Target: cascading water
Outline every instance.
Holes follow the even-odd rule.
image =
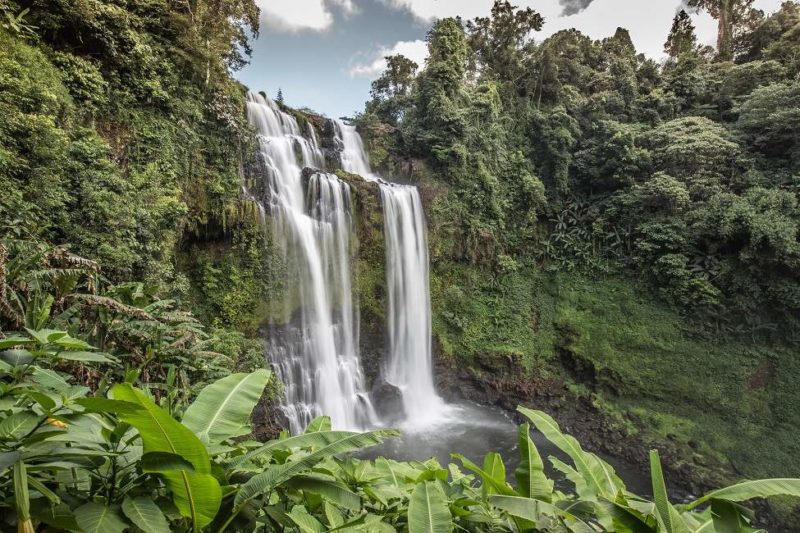
[[[343,169],[379,183],[383,205],[386,264],[388,355],[384,368],[384,379],[401,390],[408,423],[423,426],[442,417],[446,406],[434,388],[431,350],[431,328],[428,251],[425,221],[419,193],[416,187],[390,183],[371,173],[361,137],[353,127],[337,120],[336,129]]]
[[[351,189],[334,175],[321,172],[303,173],[303,167],[324,168],[325,158],[312,125],[303,135],[294,117],[281,111],[273,101],[251,93],[248,97],[248,115],[257,132],[261,169],[254,183],[244,189],[245,197],[257,202],[262,217],[271,217],[275,241],[283,252],[287,284],[284,326],[275,327],[269,341],[269,356],[284,386],[284,410],[293,433],[300,433],[316,415],[329,414],[336,428],[365,429],[379,424],[364,385],[358,350],[358,305],[353,296],[353,226]],[[388,441],[380,448],[372,448],[369,453],[383,453],[398,459],[421,460],[434,456],[446,462],[452,449],[459,449],[473,460],[479,460],[489,450],[500,450],[511,469],[517,457],[514,424],[501,412],[471,404],[446,405],[434,389],[431,356],[431,324],[427,242],[425,221],[419,194],[415,187],[390,183],[371,173],[361,138],[352,126],[336,122],[336,137],[343,169],[379,183],[385,222],[388,355],[383,369],[384,379],[402,391],[406,421],[402,438]],[[536,444],[547,452],[546,443],[540,441]]]
[[[301,432],[313,418],[324,414],[330,416],[336,428],[361,429],[375,425],[377,421],[368,396],[365,391],[358,350],[358,309],[352,295],[352,203],[349,186],[333,175],[320,172],[310,175],[304,188],[302,168],[307,167],[324,168],[324,158],[311,125],[308,137],[302,135],[295,118],[283,112],[269,99],[250,93],[248,97],[248,116],[258,135],[259,154],[262,166],[261,187],[264,208],[272,216],[275,240],[281,247],[289,281],[286,309],[299,309],[299,323],[290,316],[283,317],[292,325],[281,329],[281,334],[271,336],[269,343],[270,358],[284,386],[284,410],[293,433]]]

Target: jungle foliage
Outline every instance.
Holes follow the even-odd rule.
[[[738,331],[743,323],[751,337],[784,339],[786,331],[796,331],[800,314],[800,209],[798,203],[800,91],[798,66],[800,5],[789,0],[767,18],[750,0],[689,2],[690,7],[705,10],[720,21],[719,50],[699,46],[690,17],[684,11],[677,14],[665,45],[666,59],[659,63],[636,52],[627,31],[621,28],[611,37],[595,42],[575,30],[563,30],[539,42],[534,37],[544,22],[537,12],[497,0],[490,16],[469,21],[445,19],[435,23],[428,36],[429,58],[421,70],[399,57],[389,58],[389,68],[374,84],[373,96],[360,120],[365,131],[383,131],[376,124],[393,125],[395,133],[378,149],[378,160],[394,163],[393,171],[403,171],[403,161],[421,159],[428,163],[431,177],[445,185],[448,191],[434,202],[434,239],[444,242],[440,258],[503,270],[510,262],[540,264],[549,269],[633,275],[648,283],[666,300],[713,331]]]
[[[212,326],[214,336],[229,358],[226,369],[239,360],[264,361],[255,333],[269,286],[264,271],[264,233],[251,206],[239,196],[242,170],[251,155],[252,138],[243,107],[244,90],[230,74],[245,63],[249,52],[248,39],[258,32],[258,9],[253,1],[200,1],[181,2],[144,0],[67,2],[1,0],[0,5],[0,194],[0,228],[8,256],[45,276],[55,268],[70,269],[69,257],[91,258],[93,283],[83,272],[54,292],[53,317],[76,303],[83,305],[73,318],[104,298],[143,308],[156,302],[157,313],[174,313],[191,307],[196,319]],[[25,322],[25,309],[9,308],[1,314],[0,329],[7,332]],[[130,338],[126,348],[142,351],[147,344]],[[71,292],[88,293],[90,298],[63,300]],[[80,324],[82,332],[95,331],[93,321]],[[28,291],[35,280],[14,280]],[[167,344],[182,339],[178,335],[161,340]],[[186,354],[187,373],[195,358]]]
[[[205,332],[201,323],[170,300],[160,300],[144,283],[109,284],[95,262],[13,233],[0,241],[0,308],[5,326],[0,343],[0,526],[27,533],[39,530],[97,532],[236,531],[378,531],[441,532],[454,531],[633,531],[662,532],[706,530],[747,531],[755,516],[739,502],[778,495],[800,497],[800,479],[745,481],[681,505],[670,504],[657,452],[651,456],[654,501],[632,494],[607,462],[585,451],[545,413],[520,408],[520,412],[573,463],[552,456],[547,472],[526,423],[519,427],[520,462],[511,485],[501,455],[488,452],[481,465],[454,453],[460,463],[443,466],[434,460],[404,463],[382,458],[368,462],[349,455],[398,434],[388,428],[365,433],[332,430],[329,418],[313,421],[304,434],[263,442],[252,439],[251,414],[272,382],[270,371],[234,372],[233,359],[222,353],[227,343]],[[549,472],[561,472],[569,486],[556,486]]]
[[[0,0],[0,485],[1,528],[21,531],[327,531],[751,531],[755,521],[740,503],[750,498],[800,494],[795,478],[744,482],[678,506],[668,500],[657,454],[652,455],[653,501],[631,494],[606,462],[583,450],[544,413],[520,410],[571,461],[549,460],[570,483],[556,487],[524,424],[520,429],[521,464],[511,485],[499,455],[489,453],[480,466],[458,456],[461,466],[424,462],[362,461],[347,454],[395,435],[390,429],[364,434],[332,431],[328,419],[317,419],[304,435],[257,443],[251,436],[251,412],[278,386],[263,367],[263,347],[255,337],[274,283],[264,253],[268,237],[239,191],[252,142],[243,107],[244,90],[230,76],[248,60],[248,38],[258,30],[258,10],[253,0]],[[662,65],[637,54],[625,30],[597,43],[572,29],[538,43],[528,37],[546,22],[536,12],[496,1],[490,16],[466,22],[450,18],[437,22],[429,34],[430,57],[423,68],[402,57],[391,58],[359,123],[373,135],[374,161],[402,173],[426,161],[425,181],[439,192],[430,208],[436,321],[446,351],[480,358],[487,348],[544,361],[566,345],[558,337],[570,332],[572,353],[614,371],[619,386],[656,396],[675,392],[674,381],[709,419],[736,418],[760,441],[774,419],[781,418],[779,446],[797,434],[790,401],[792,376],[781,374],[780,401],[733,402],[725,390],[690,391],[692,374],[671,380],[673,345],[714,359],[703,371],[710,374],[730,352],[672,340],[678,321],[674,312],[646,315],[671,321],[656,338],[663,359],[648,376],[619,345],[645,336],[619,309],[611,318],[630,327],[610,332],[591,314],[618,291],[613,284],[600,285],[595,296],[573,285],[578,276],[608,275],[641,281],[688,320],[693,334],[792,344],[800,306],[798,224],[800,7],[792,1],[767,18],[745,0],[689,2],[720,19],[719,50],[698,46],[689,17],[677,15]],[[667,439],[673,427],[641,401],[631,408]],[[750,349],[736,351],[736,380],[758,362]],[[538,275],[542,270],[576,276],[554,289]],[[782,373],[783,351],[777,351],[766,372]],[[553,303],[551,324],[542,323],[546,303]],[[585,333],[604,342],[598,352]],[[701,401],[729,400],[709,409]]]
[[[69,245],[71,252],[96,259],[113,279],[140,279],[168,290],[186,291],[187,279],[174,269],[179,246],[194,237],[218,233],[235,226],[242,163],[251,141],[242,106],[243,89],[231,79],[230,69],[240,67],[247,57],[247,36],[258,29],[257,8],[253,2],[177,2],[165,1],[15,2],[3,0],[0,7],[5,15],[22,17],[17,24],[0,30],[0,189],[0,214],[4,220],[19,220],[30,234],[57,245]]]
[[[626,29],[597,41],[574,29],[536,38],[545,21],[534,11],[497,0],[489,16],[474,20],[444,19],[435,23],[428,36],[429,57],[417,67],[400,57],[387,58],[389,67],[374,84],[372,98],[358,119],[373,161],[384,171],[421,184],[428,204],[435,336],[443,356],[469,366],[472,375],[524,371],[527,378],[559,381],[617,423],[621,433],[654,445],[667,441],[681,445],[683,461],[697,474],[727,463],[728,476],[800,471],[794,456],[800,428],[791,384],[800,379],[797,362],[800,279],[800,162],[798,158],[800,3],[788,0],[768,16],[748,0],[688,1],[687,10],[676,13],[660,61],[637,52]],[[717,48],[699,44],[690,12],[704,10],[720,23]],[[771,435],[756,452],[743,433]]]

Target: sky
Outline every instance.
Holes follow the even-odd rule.
[[[256,0],[262,10],[260,35],[253,43],[253,54],[250,64],[236,75],[251,90],[267,92],[273,99],[281,88],[287,104],[294,107],[307,107],[333,118],[352,115],[361,110],[368,99],[371,81],[378,77],[385,65],[383,56],[401,53],[423,66],[426,54],[425,36],[434,19],[458,15],[465,19],[489,15],[493,0]],[[595,39],[607,38],[620,26],[629,29],[637,50],[657,59],[663,57],[663,46],[675,15],[685,0],[512,0],[512,5],[535,8],[545,19],[544,29],[533,36],[539,41],[560,30],[574,27]],[[694,14],[694,19],[699,39],[703,44],[714,44],[716,36],[716,22],[705,14]],[[756,6],[769,13],[778,9],[782,0],[756,0]]]

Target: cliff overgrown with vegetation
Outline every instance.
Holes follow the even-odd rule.
[[[768,18],[748,1],[692,3],[720,19],[720,49],[699,45],[688,13],[678,12],[665,45],[666,58],[661,64],[636,52],[626,29],[598,42],[572,29],[535,39],[544,22],[537,12],[496,1],[490,16],[469,21],[446,19],[436,22],[428,35],[428,58],[422,67],[402,56],[388,57],[388,69],[373,84],[372,99],[357,119],[375,164],[384,172],[421,185],[427,200],[433,270],[434,330],[443,359],[470,363],[476,376],[498,372],[563,383],[564,390],[592,401],[623,433],[651,444],[677,444],[678,461],[709,479],[734,475],[780,475],[800,470],[796,457],[800,407],[793,385],[800,376],[797,360],[800,307],[800,137],[796,128],[800,117],[800,5],[789,1]]]
[[[118,284],[134,280],[143,284],[143,292],[156,300],[177,300],[207,325],[215,346],[232,361],[253,358],[259,366],[263,360],[260,343],[246,340],[256,336],[269,277],[264,274],[264,235],[253,207],[240,198],[242,169],[252,154],[252,137],[243,108],[244,88],[231,78],[230,71],[243,65],[248,53],[248,38],[258,30],[258,10],[253,2],[7,2],[0,2],[4,23],[0,31],[0,173],[0,216],[7,254],[12,260],[27,261],[46,276],[54,266],[69,268],[69,262],[53,257],[81,256],[94,261],[96,281],[88,282],[79,275],[57,294],[52,315],[70,311],[69,292],[86,292],[107,298]],[[21,327],[29,310],[4,308],[3,326]],[[26,293],[36,289],[30,279],[3,280]],[[43,248],[56,247],[37,256],[25,257],[22,242]]]

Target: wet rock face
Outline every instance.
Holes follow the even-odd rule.
[[[524,422],[516,410],[519,405],[547,412],[557,420],[563,431],[576,437],[587,451],[609,455],[642,473],[650,471],[647,461],[649,450],[655,446],[621,430],[602,412],[595,406],[590,398],[574,394],[561,378],[543,378],[527,370],[512,358],[488,354],[469,363],[444,357],[434,341],[435,380],[438,392],[448,401],[466,400],[504,409],[519,423]],[[725,484],[725,476],[732,476],[730,465],[718,464],[710,465],[703,477],[698,477],[697,468],[683,459],[683,453],[677,444],[667,441],[657,443],[670,484],[671,497],[679,501]]]
[[[323,126],[320,130],[320,144],[323,150],[327,167],[330,170],[341,169],[342,165],[341,156],[341,149],[336,140],[336,127],[334,121],[330,119],[326,119]]]
[[[405,419],[405,412],[402,393],[399,388],[381,379],[375,383],[371,393],[373,405],[378,415],[383,422],[390,425],[398,423]]]
[[[251,417],[253,429],[253,435],[255,439],[264,442],[277,438],[284,429],[289,427],[288,419],[284,415],[280,405],[280,400],[279,396],[275,395],[269,397],[265,396],[260,400],[253,412]]]

